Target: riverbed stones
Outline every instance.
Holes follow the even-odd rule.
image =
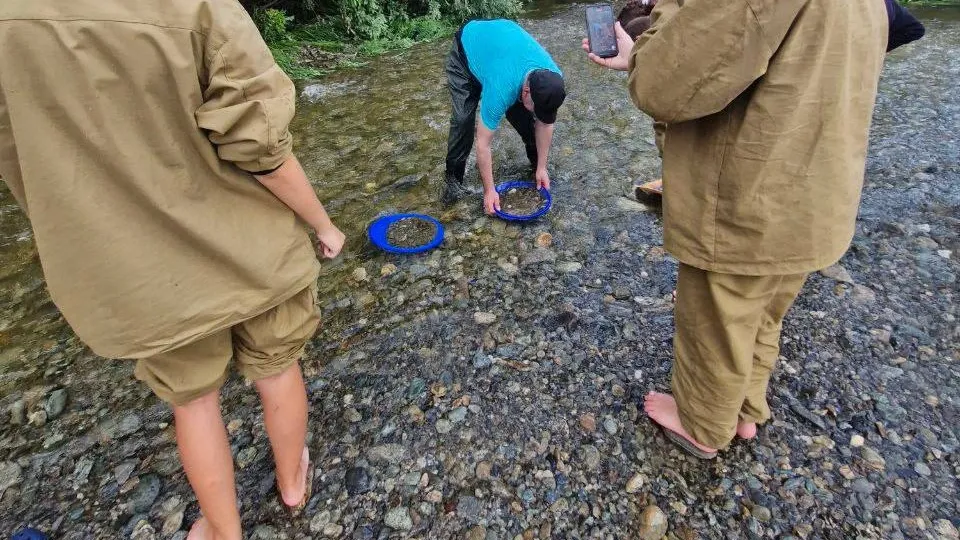
[[[26,421],[26,406],[24,400],[20,399],[12,403],[9,409],[9,413],[10,423],[13,425],[23,425]]]
[[[402,445],[394,443],[374,446],[368,450],[367,455],[368,459],[372,462],[377,463],[398,464],[406,457],[406,450]]]
[[[593,433],[597,430],[596,416],[592,413],[585,413],[580,416],[579,420],[579,424],[583,431],[587,433]]]
[[[22,468],[15,462],[9,461],[0,462],[0,499],[7,489],[20,483],[22,479]]]
[[[876,470],[881,471],[885,469],[886,465],[885,459],[875,450],[867,446],[863,446],[861,449],[861,457],[868,466]]]
[[[625,489],[627,493],[634,494],[639,492],[643,487],[646,479],[644,475],[640,473],[635,473],[626,484]]]
[[[134,513],[144,513],[148,512],[160,494],[161,488],[161,479],[156,475],[150,474],[139,477],[139,481],[130,495],[128,504]]]
[[[68,395],[66,389],[56,389],[48,397],[44,407],[47,414],[48,419],[52,420],[58,418],[66,408]]]
[[[666,535],[668,528],[668,523],[666,514],[656,505],[649,505],[642,511],[637,524],[637,538],[640,540],[660,540]]]
[[[839,264],[835,264],[820,271],[821,275],[830,279],[843,283],[853,283],[854,281],[847,269]]]
[[[474,320],[477,324],[482,325],[488,325],[492,324],[497,320],[497,316],[495,314],[487,312],[476,312],[474,315]]]
[[[582,447],[584,465],[588,471],[594,471],[599,468],[601,461],[601,455],[596,446],[588,444]]]
[[[347,472],[345,476],[345,486],[347,491],[350,496],[355,496],[364,494],[371,490],[371,478],[366,468],[362,467],[352,467]]]
[[[408,531],[414,526],[409,511],[406,507],[395,507],[388,511],[384,519],[384,524],[392,529],[403,531]]]

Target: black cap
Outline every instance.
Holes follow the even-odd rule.
[[[556,119],[557,110],[563,102],[566,96],[563,77],[558,73],[545,69],[539,69],[532,72],[529,77],[529,87],[534,106],[534,113],[537,119],[546,124],[553,124]]]

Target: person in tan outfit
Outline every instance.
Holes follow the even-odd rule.
[[[191,530],[190,539],[241,539],[230,450],[219,407],[219,392],[232,360],[259,391],[276,464],[277,483],[284,503],[295,510],[305,502],[311,490],[310,460],[305,445],[307,401],[298,361],[320,322],[315,297],[319,267],[314,246],[302,223],[315,230],[323,256],[336,257],[345,238],[328,217],[294,155],[288,125],[294,113],[295,87],[277,66],[248,14],[233,0],[38,0],[0,3],[0,174],[30,220],[50,295],[79,337],[102,357],[136,359],[136,375],[173,408],[181,459],[204,516]]]
[[[679,261],[672,395],[650,392],[644,410],[676,442],[699,457],[711,458],[738,434],[749,439],[771,415],[764,395],[778,356],[781,323],[809,273],[837,262],[852,240],[863,180],[869,128],[887,39],[887,14],[883,3],[876,0],[837,2],[830,0],[660,0],[653,12],[653,25],[635,41],[617,26],[621,55],[607,60],[589,55],[599,65],[629,72],[629,93],[638,108],[669,127],[663,150],[664,186],[664,244]]]

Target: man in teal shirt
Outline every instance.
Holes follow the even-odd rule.
[[[476,135],[477,164],[484,189],[484,210],[490,214],[499,209],[499,197],[494,187],[491,145],[493,134],[505,116],[524,141],[528,158],[534,170],[537,186],[549,189],[550,179],[547,170],[547,161],[557,110],[566,97],[562,73],[546,50],[514,21],[500,20],[469,21],[456,35],[446,66],[452,101],[452,108],[446,165],[446,187],[443,197],[445,203],[452,203],[468,191],[463,184],[467,159]],[[481,122],[476,122],[476,112],[479,104]]]

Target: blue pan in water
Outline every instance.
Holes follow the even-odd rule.
[[[368,227],[368,235],[371,242],[377,247],[389,253],[402,254],[415,254],[431,250],[437,247],[444,241],[444,227],[439,221],[432,217],[426,215],[411,213],[386,215],[377,219]],[[391,224],[406,218],[418,218],[432,223],[436,230],[434,237],[429,243],[418,247],[408,248],[391,245],[388,240],[387,232]]]
[[[548,190],[542,188],[538,191],[544,199],[545,203],[542,208],[531,214],[527,215],[514,215],[501,210],[496,210],[496,215],[501,218],[508,221],[519,221],[517,222],[536,220],[549,212],[552,206],[552,198]],[[511,189],[518,188],[523,188],[534,189],[536,185],[532,182],[528,181],[507,181],[496,186],[497,193],[502,195]]]

